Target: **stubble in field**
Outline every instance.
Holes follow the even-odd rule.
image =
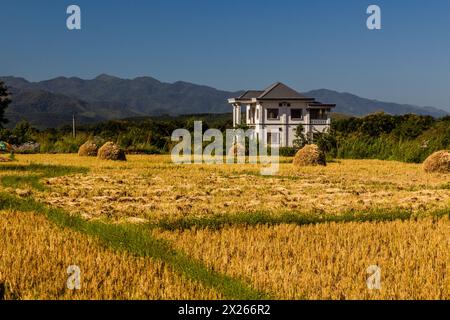
[[[450,222],[447,217],[439,220],[430,219],[376,223],[327,223],[309,226],[281,225],[277,226],[237,227],[229,227],[218,231],[206,230],[192,230],[180,232],[156,232],[161,236],[174,242],[178,248],[184,250],[196,259],[201,260],[215,270],[249,281],[257,288],[264,289],[280,299],[450,299]],[[369,290],[366,283],[368,277],[367,268],[372,265],[381,268],[381,290]]]
[[[135,257],[124,252],[116,252],[104,247],[94,238],[88,237],[67,229],[61,229],[46,220],[44,216],[14,211],[0,211],[0,233],[2,237],[0,244],[0,283],[3,293],[3,299],[219,299],[221,295],[173,272],[170,267],[163,263],[149,258]],[[68,290],[67,285],[68,276],[67,268],[72,265],[80,267],[81,285],[81,290]]]
[[[420,165],[378,160],[344,160],[330,164],[326,167],[307,167],[299,169],[294,167],[289,163],[281,163],[279,175],[266,177],[259,175],[259,167],[255,165],[174,165],[167,156],[130,156],[127,165],[82,158],[82,164],[88,166],[92,171],[86,175],[76,175],[50,179],[46,182],[52,189],[52,193],[37,193],[35,197],[53,206],[62,207],[71,212],[80,213],[89,218],[110,218],[114,220],[147,221],[155,222],[161,219],[175,219],[188,216],[212,216],[220,214],[250,213],[254,212],[277,213],[285,211],[296,212],[339,214],[377,209],[396,209],[407,210],[420,214],[450,207],[450,175],[424,173]],[[72,155],[65,158],[48,158],[52,163],[69,164]]]

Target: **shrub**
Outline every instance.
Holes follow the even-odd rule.
[[[20,145],[16,145],[12,146],[13,153],[14,152],[18,154],[30,154],[39,153],[40,151],[40,143],[28,142]]]
[[[286,157],[294,157],[298,150],[297,148],[289,147],[280,147],[279,150],[279,156]]]

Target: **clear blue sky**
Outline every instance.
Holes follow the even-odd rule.
[[[344,0],[291,1],[277,0],[150,0],[132,1],[72,0],[8,1],[2,0],[0,4],[0,25],[2,32],[0,52],[0,75],[21,76],[31,80],[41,80],[63,75],[93,78],[101,72],[127,78],[146,75],[168,82],[183,80],[227,90],[262,88],[276,81],[282,81],[301,91],[322,88],[351,92],[365,97],[397,102],[437,106],[450,110],[450,0],[402,0],[388,1]],[[66,27],[66,7],[71,4],[78,4],[82,11],[82,31],[68,31]],[[366,27],[366,9],[369,4],[378,4],[382,10],[382,31],[369,31]]]

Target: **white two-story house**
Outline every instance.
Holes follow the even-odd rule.
[[[227,100],[233,106],[233,126],[235,127],[244,124],[255,130],[259,140],[265,144],[272,143],[285,147],[292,147],[293,143],[296,138],[295,130],[298,125],[302,124],[306,135],[313,138],[314,132],[322,132],[328,129],[331,124],[330,111],[336,105],[320,103],[313,98],[306,97],[298,92],[287,86],[279,82],[272,85],[263,91],[253,90],[247,91],[239,97]],[[245,110],[245,122],[240,118]]]

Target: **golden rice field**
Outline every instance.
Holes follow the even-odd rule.
[[[0,245],[0,282],[7,287],[5,299],[214,299],[221,298],[220,294],[182,277],[173,272],[170,267],[160,262],[145,258],[135,257],[126,253],[117,253],[104,247],[96,240],[70,230],[63,230],[53,225],[43,217],[28,213],[13,211],[0,211],[0,231],[2,238]],[[67,290],[66,284],[68,279],[67,268],[72,265],[78,265],[82,274],[81,290]]]
[[[341,160],[326,167],[306,167],[301,170],[296,169],[289,163],[281,163],[279,176],[267,177],[259,175],[259,166],[250,164],[240,165],[177,165],[170,163],[170,156],[130,156],[128,163],[100,162],[94,159],[60,155],[39,155],[26,157],[28,161],[69,165],[79,165],[91,168],[91,173],[87,175],[77,175],[48,179],[47,183],[52,187],[52,192],[34,194],[40,200],[54,206],[63,207],[72,212],[80,213],[89,218],[107,217],[118,220],[125,219],[152,221],[162,218],[174,218],[192,215],[205,216],[221,213],[260,212],[276,213],[282,211],[296,211],[318,213],[327,212],[337,214],[345,212],[381,208],[397,208],[410,209],[416,212],[426,212],[450,206],[450,179],[448,175],[423,173],[419,165],[375,160]]]
[[[210,267],[235,277],[242,277],[259,289],[265,290],[283,299],[450,299],[450,252],[449,248],[450,228],[450,221],[446,218],[436,222],[426,219],[419,221],[372,223],[322,224],[311,226],[280,225],[275,227],[261,226],[246,228],[229,227],[221,231],[195,230],[176,233],[164,232],[159,234],[168,239],[197,259],[204,261]],[[381,268],[381,290],[367,290],[366,280],[368,276],[365,269],[373,264]]]
[[[0,300],[3,285],[6,299],[208,299],[255,297],[281,299],[450,299],[450,175],[425,173],[420,165],[378,160],[337,160],[324,167],[293,168],[288,159],[283,159],[277,176],[260,176],[260,165],[249,164],[233,165],[174,165],[168,156],[128,156],[128,162],[113,162],[68,155],[17,155],[16,165],[42,165],[75,166],[90,169],[85,173],[70,173],[58,177],[42,176],[43,190],[27,182],[37,172],[9,168],[10,164],[0,164],[0,192],[5,199],[14,198],[15,204],[0,211]],[[409,219],[382,221],[325,222],[329,218],[374,211],[379,212],[407,212]],[[275,217],[284,215],[316,217],[316,224],[304,225],[282,221],[270,225],[244,221],[253,215]],[[142,236],[166,244],[171,249],[146,249],[147,244],[131,236],[122,242],[120,238],[102,234],[113,228],[128,228]],[[41,207],[61,209],[62,216],[80,217],[87,227],[75,229],[67,222],[67,228],[52,221]],[[79,265],[83,273],[81,291],[71,291],[66,289],[67,265]],[[381,271],[381,289],[367,288],[367,267],[377,265]],[[240,218],[240,224],[196,225],[196,221],[214,221],[224,216]],[[18,206],[24,201],[35,201],[36,212],[24,212]],[[193,225],[181,227],[176,222],[191,218]],[[232,284],[226,289],[221,286],[222,282]]]

